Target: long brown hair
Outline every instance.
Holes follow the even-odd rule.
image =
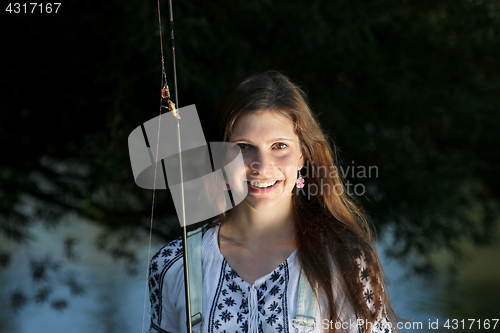
[[[303,91],[285,76],[277,72],[271,71],[252,75],[236,83],[225,92],[216,108],[212,129],[216,134],[211,136],[210,141],[229,141],[234,123],[244,113],[270,110],[280,113],[292,121],[304,152],[306,160],[304,168],[306,181],[304,189],[296,189],[292,199],[297,233],[298,258],[311,285],[316,287],[316,294],[321,288],[328,301],[328,312],[329,320],[339,321],[339,305],[335,303],[333,286],[334,280],[331,263],[334,262],[340,273],[338,275],[343,286],[345,295],[352,305],[357,317],[363,319],[364,323],[374,322],[381,316],[385,316],[384,309],[392,323],[395,316],[388,299],[384,279],[384,275],[375,251],[371,245],[372,237],[370,225],[363,212],[347,194],[342,180],[337,170],[337,158],[333,144],[330,145],[308,105]],[[364,295],[362,280],[370,282],[373,295]],[[313,195],[303,190],[315,188],[317,194]],[[366,297],[372,300],[374,307],[368,307]],[[363,274],[360,274],[360,262],[364,262]]]

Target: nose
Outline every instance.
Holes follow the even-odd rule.
[[[248,165],[250,170],[250,174],[256,174],[261,175],[266,178],[274,178],[274,161],[270,153],[260,150],[254,152],[249,160],[247,165]]]

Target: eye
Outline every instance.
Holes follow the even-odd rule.
[[[284,148],[288,147],[288,145],[283,143],[277,143],[273,146],[276,147],[278,149],[286,149]]]
[[[237,143],[236,145],[240,147],[241,150],[249,149],[250,146],[248,144],[244,143]]]

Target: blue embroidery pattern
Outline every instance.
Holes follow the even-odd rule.
[[[163,283],[165,275],[172,265],[178,260],[182,258],[182,254],[181,239],[176,239],[164,247],[153,256],[149,270],[149,280],[148,282],[150,294],[150,299],[152,311],[151,312],[151,327],[162,333],[166,331],[161,328],[162,316],[162,307],[163,297],[162,295]]]
[[[249,305],[250,292],[248,289],[248,284],[241,279],[237,273],[228,264],[224,259],[221,266],[220,276],[213,304],[212,305],[209,317],[209,333],[222,333],[229,327],[239,327],[234,333],[248,333],[249,327],[248,319],[250,310]],[[286,260],[271,274],[267,281],[260,285],[256,292],[257,297],[258,327],[259,332],[266,332],[289,333],[287,303],[287,293],[289,278],[288,264]],[[240,303],[235,301],[241,299]]]

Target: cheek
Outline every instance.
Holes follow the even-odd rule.
[[[234,164],[230,166],[228,165],[224,168],[229,185],[232,195],[235,204],[237,204],[244,200],[248,193],[247,182],[246,184],[247,179],[246,166],[242,163],[240,164]],[[221,185],[225,187],[225,183]]]
[[[286,156],[282,158],[281,158],[276,165],[277,165],[281,172],[288,178],[292,177],[292,178],[296,177],[297,171],[297,158],[294,156]]]

